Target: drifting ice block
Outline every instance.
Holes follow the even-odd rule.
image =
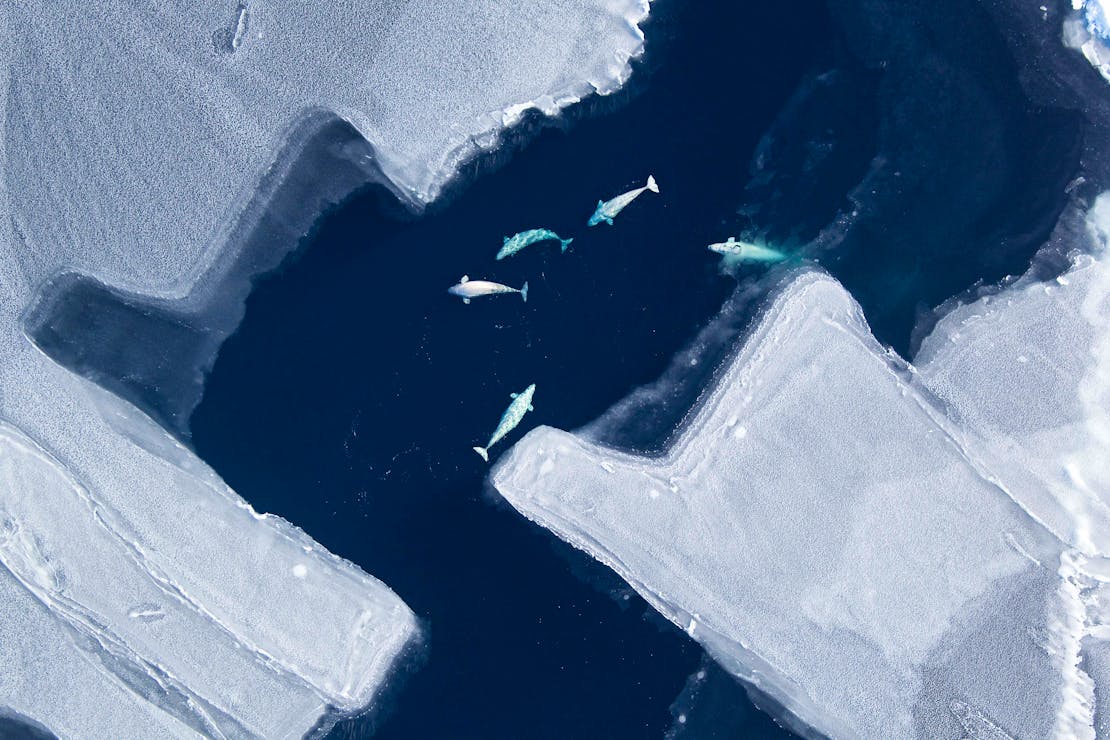
[[[785,286],[665,455],[654,459],[621,453],[559,430],[540,427],[512,448],[491,475],[496,488],[518,511],[615,569],[657,609],[699,641],[721,664],[782,705],[805,725],[836,737],[981,737],[997,731],[1032,738],[1072,729],[1073,653],[1063,648],[1080,598],[1068,590],[1073,564],[1057,539],[1025,513],[955,441],[948,422],[912,386],[909,367],[875,343],[853,299],[828,276],[809,271]]]

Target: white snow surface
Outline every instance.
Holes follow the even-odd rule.
[[[591,93],[615,91],[630,74],[629,60],[641,52],[648,0],[524,0],[512,3],[361,0],[349,3],[294,3],[271,0],[152,3],[17,2],[0,4],[0,592],[0,706],[41,724],[62,737],[298,737],[331,715],[366,709],[419,628],[412,612],[385,585],[325,549],[280,518],[258,514],[188,450],[134,407],[52,362],[23,335],[21,317],[47,279],[74,270],[136,294],[168,299],[193,295],[217,259],[235,248],[228,237],[297,122],[324,109],[347,120],[376,147],[385,174],[417,203],[433,200],[463,159],[488,146],[529,107],[551,114]]]
[[[613,568],[655,607],[702,644],[724,667],[774,699],[805,726],[835,737],[1093,737],[1104,732],[1110,710],[1095,679],[1105,674],[1107,515],[1110,413],[1110,261],[1105,255],[1110,195],[1090,209],[1087,250],[1059,280],[1047,286],[1027,280],[949,314],[925,342],[916,369],[876,343],[853,299],[830,276],[806,270],[783,287],[662,457],[644,457],[612,450],[587,437],[544,427],[531,431],[498,464],[491,477],[498,491],[521,513]],[[590,429],[612,433],[603,419]]]

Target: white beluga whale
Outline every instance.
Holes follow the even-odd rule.
[[[519,289],[495,282],[483,280],[472,280],[465,274],[457,284],[447,289],[450,294],[461,297],[464,304],[469,304],[473,298],[484,296],[511,293],[519,293],[524,301],[527,302],[528,288],[527,282]]]
[[[608,201],[599,201],[595,211],[588,221],[589,227],[604,222],[612,225],[615,217],[634,200],[644,192],[649,190],[655,193],[659,193],[659,189],[654,177],[649,175],[646,183],[643,187],[632,190],[617,196]]]
[[[561,252],[565,252],[574,238],[563,239],[555,232],[548,229],[542,228],[538,229],[532,229],[520,232],[511,237],[504,237],[503,245],[494,259],[501,260],[518,252],[526,247],[539,242],[551,240],[559,241],[561,246]]]
[[[771,263],[785,260],[787,255],[775,249],[747,242],[738,241],[730,236],[726,242],[714,243],[707,246],[709,250],[737,261]]]
[[[472,448],[485,460],[489,461],[488,449],[519,425],[526,413],[533,410],[532,401],[536,386],[533,382],[523,392],[511,394],[512,401],[501,417],[497,427],[484,447],[476,447]]]

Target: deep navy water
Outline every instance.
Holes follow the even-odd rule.
[[[646,28],[648,50],[628,88],[611,99],[593,100],[560,126],[534,129],[522,147],[473,163],[445,202],[417,219],[395,218],[374,189],[359,194],[321,218],[294,258],[252,291],[243,324],[222,348],[190,427],[196,452],[259,510],[279,514],[392,587],[426,623],[428,648],[381,715],[338,724],[334,736],[402,738],[634,738],[663,736],[784,737],[790,734],[750,704],[744,690],[711,665],[705,686],[687,689],[687,679],[705,665],[701,649],[601,568],[505,507],[485,487],[486,465],[470,448],[486,441],[513,392],[536,382],[535,410],[493,455],[538,423],[574,430],[638,387],[656,379],[738,285],[704,246],[732,235],[761,237],[817,261],[853,290],[880,339],[909,355],[914,327],[933,306],[975,285],[1022,272],[1062,208],[1062,188],[1078,167],[1082,123],[1070,111],[1038,110],[1023,97],[1005,45],[984,14],[965,4],[940,0],[926,12],[874,13],[870,2],[792,2],[789,13],[773,3],[686,3],[658,0]],[[567,255],[542,244],[501,263],[493,260],[504,235],[541,225],[576,239]],[[464,305],[445,291],[463,275],[530,287],[529,302],[501,295]],[[663,192],[643,195],[610,226],[585,227],[596,202],[641,184],[653,173]]]

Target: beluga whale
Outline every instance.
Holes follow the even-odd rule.
[[[659,188],[654,177],[649,175],[646,183],[643,187],[632,190],[617,196],[608,201],[599,201],[595,211],[588,221],[589,227],[604,222],[612,225],[615,217],[634,200],[644,192],[649,190],[655,193],[659,193]]]
[[[540,242],[551,240],[559,241],[561,246],[561,252],[565,253],[574,238],[563,239],[555,232],[544,228],[522,231],[510,237],[504,237],[502,247],[497,254],[495,259],[500,260],[512,255],[533,244]]]
[[[533,410],[532,401],[536,386],[533,382],[522,393],[511,393],[512,401],[503,414],[498,425],[487,443],[484,447],[473,447],[474,451],[478,453],[485,461],[489,461],[488,449],[519,425],[526,413]]]
[[[523,286],[519,289],[495,282],[483,280],[472,280],[465,274],[457,284],[447,289],[450,294],[461,297],[464,304],[469,304],[473,298],[484,296],[511,293],[519,293],[524,301],[527,302],[528,288],[528,283],[524,282]]]
[[[786,259],[787,255],[775,249],[747,242],[738,241],[730,236],[726,242],[714,243],[707,246],[709,250],[727,257],[739,262],[748,262],[771,263],[782,261]]]

